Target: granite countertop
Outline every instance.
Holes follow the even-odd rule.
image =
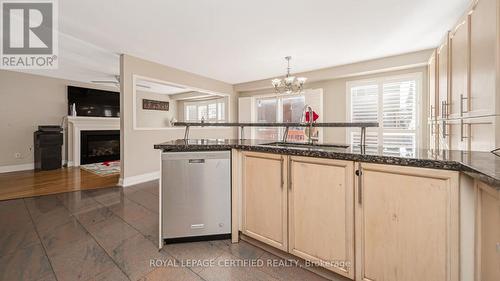
[[[467,152],[452,150],[443,150],[437,151],[433,150],[421,149],[412,154],[404,152],[395,151],[382,147],[376,149],[368,150],[364,153],[361,152],[359,147],[316,147],[312,148],[306,147],[287,147],[271,145],[265,145],[274,142],[267,140],[212,139],[190,139],[188,140],[178,139],[154,145],[154,149],[160,149],[166,152],[204,151],[238,149],[249,151],[253,151],[294,155],[355,161],[384,164],[461,171],[490,185],[494,186],[500,191],[500,158],[494,154],[489,152]]]

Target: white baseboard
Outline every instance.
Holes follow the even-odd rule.
[[[19,171],[29,170],[33,170],[34,168],[34,163],[27,163],[29,164],[12,165],[0,166],[0,173],[5,173]]]
[[[120,186],[125,187],[142,183],[158,179],[160,178],[160,172],[158,171],[159,172],[155,172],[128,177],[124,178],[120,177],[118,184]]]
[[[34,163],[26,163],[28,164],[12,165],[0,166],[0,173],[5,173],[18,171],[33,170],[34,170]],[[66,160],[62,160],[62,167],[64,167],[67,162],[69,167],[73,165],[68,164],[73,162],[68,162]]]

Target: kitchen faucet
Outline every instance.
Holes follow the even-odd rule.
[[[307,122],[309,128],[307,136],[309,145],[310,144],[313,144],[312,133],[312,127],[314,120],[314,114],[312,108],[307,104],[306,104],[303,109],[303,115],[302,113],[301,123],[306,123]],[[309,120],[308,122],[305,120],[307,120],[306,116],[307,112],[309,116]]]

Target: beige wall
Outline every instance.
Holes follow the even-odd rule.
[[[233,90],[233,86],[226,83],[204,77],[127,55],[121,55],[120,62],[121,86],[121,161],[122,168],[121,179],[123,185],[127,185],[135,181],[157,175],[160,169],[160,150],[153,150],[153,145],[173,139],[183,138],[184,128],[169,128],[161,130],[133,130],[133,75],[137,75],[184,86],[198,90],[228,95],[230,102],[230,120],[236,120],[236,104],[237,100]],[[190,138],[231,138],[235,136],[235,130],[230,128],[192,128]]]
[[[62,121],[63,117],[67,115],[67,85],[115,91],[119,90],[115,88],[96,87],[95,85],[22,73],[4,70],[0,70],[0,171],[4,166],[24,165],[28,166],[33,164],[34,159],[33,154],[33,132],[37,130],[38,125],[60,125]],[[21,159],[14,158],[17,152],[21,153]],[[66,159],[66,150],[63,148],[63,159]]]
[[[308,77],[308,84],[314,82],[358,76],[375,74],[377,73],[394,71],[423,66],[426,66],[429,59],[434,49],[429,49],[420,51],[398,55],[381,58],[344,65],[337,66],[300,73],[293,73],[297,76]],[[272,78],[244,83],[236,84],[234,87],[235,91],[239,93],[250,92],[269,88],[270,81]]]
[[[170,122],[172,118],[177,118],[177,103],[171,100],[169,96],[165,94],[153,93],[154,92],[136,91],[136,124],[137,128],[162,128],[170,126]],[[161,101],[169,102],[169,111],[147,110],[143,109],[142,105],[143,99],[147,99]]]
[[[391,71],[368,75],[350,76],[346,78],[342,78],[319,81],[317,82],[307,83],[307,88],[314,89],[323,88],[323,111],[324,117],[323,122],[343,122],[347,120],[347,115],[346,111],[347,107],[346,101],[347,89],[347,82],[351,81],[367,79],[376,77],[398,75],[407,73],[422,72],[422,87],[421,108],[427,108],[427,66],[421,66],[402,70]],[[346,129],[340,128],[328,128],[323,130],[324,136],[323,142],[346,143]],[[422,114],[420,120],[421,129],[419,133],[424,142],[423,147],[427,147],[427,123],[426,115]],[[266,89],[240,93],[240,97],[272,93],[272,89]]]

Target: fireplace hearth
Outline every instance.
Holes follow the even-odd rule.
[[[81,152],[80,161],[81,164],[88,164],[109,161],[120,160],[120,130],[86,130],[81,132],[81,137],[80,148]]]

